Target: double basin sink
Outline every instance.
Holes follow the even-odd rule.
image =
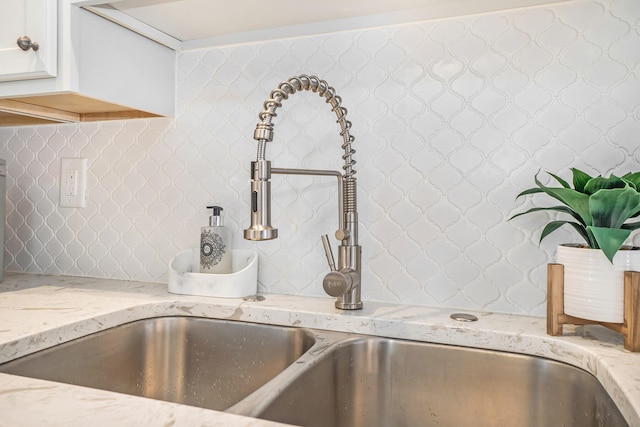
[[[233,413],[301,426],[455,426],[470,425],[484,427],[502,426],[629,427],[615,404],[595,377],[583,370],[558,362],[533,356],[318,330],[188,317],[161,317],[128,323],[35,353],[0,365],[0,372],[95,388]]]

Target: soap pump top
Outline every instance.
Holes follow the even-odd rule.
[[[219,206],[207,206],[207,209],[212,209],[212,214],[209,219],[209,226],[223,226],[223,220],[221,214],[223,210],[223,208]]]

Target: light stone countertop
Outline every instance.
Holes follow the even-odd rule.
[[[134,282],[77,277],[6,273],[0,288],[0,363],[85,335],[134,320],[169,315],[186,315],[332,330],[498,350],[541,356],[578,366],[594,374],[612,397],[631,427],[640,426],[640,355],[624,351],[620,335],[597,326],[565,327],[565,337],[547,336],[545,318],[475,312],[478,322],[457,322],[448,317],[458,310],[365,302],[364,310],[349,312],[334,309],[332,298],[316,298],[269,294],[264,301],[254,302],[232,299],[175,295],[168,293],[166,284]],[[182,405],[0,373],[0,426],[62,425],[123,426],[155,425],[196,426],[275,426],[280,424]]]

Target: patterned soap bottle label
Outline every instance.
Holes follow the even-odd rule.
[[[226,252],[226,248],[223,240],[220,235],[207,229],[201,235],[200,259],[202,268],[211,268],[219,263]]]

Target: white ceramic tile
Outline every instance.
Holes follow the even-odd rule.
[[[470,17],[180,53],[178,61],[178,116],[174,118],[0,129],[0,154],[8,162],[5,264],[9,270],[155,281],[165,281],[168,260],[178,251],[197,244],[198,228],[207,222],[206,204],[223,204],[235,245],[260,251],[260,290],[323,296],[320,280],[326,268],[319,240],[321,234],[333,235],[336,225],[335,182],[319,179],[273,177],[273,222],[282,236],[273,242],[253,243],[242,240],[242,229],[248,225],[249,164],[257,147],[251,136],[263,103],[280,81],[299,73],[317,74],[337,89],[354,127],[364,268],[363,295],[368,300],[444,305],[540,315],[544,313],[544,264],[552,259],[554,239],[538,247],[537,242],[544,216],[506,221],[524,202],[512,200],[518,192],[533,185],[533,174],[539,169],[554,171],[568,178],[568,167],[582,167],[593,173],[627,172],[640,166],[637,138],[640,124],[637,66],[640,61],[637,25],[640,11],[637,0],[589,0]],[[276,118],[275,137],[266,154],[279,167],[341,168],[341,140],[334,115],[317,95],[302,92],[285,101]],[[58,208],[59,157],[89,158],[89,189],[86,209]],[[555,239],[572,239],[571,234],[562,232]]]

